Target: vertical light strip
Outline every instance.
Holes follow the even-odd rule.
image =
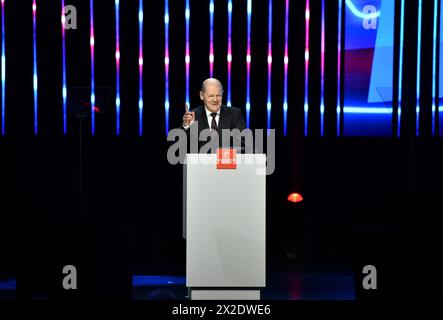
[[[438,94],[437,98],[438,103],[436,112],[438,117],[438,125],[437,136],[443,137],[443,107],[441,103],[441,98],[443,94],[442,90],[439,89],[442,88],[443,68],[443,64],[442,55],[443,57],[442,44],[443,40],[441,32],[443,28],[442,2],[443,1],[439,0],[438,7],[438,43],[439,47],[438,54],[438,61],[437,76],[439,80],[439,84],[437,87]]]
[[[228,77],[227,104],[229,106],[231,106],[231,74],[232,54],[232,45],[231,41],[232,25],[232,0],[228,0],[228,43],[227,62],[228,72],[227,79]]]
[[[6,81],[5,76],[6,72],[5,67],[5,35],[5,17],[4,10],[5,0],[1,0],[2,10],[2,45],[1,66],[1,70],[2,92],[2,104],[1,108],[2,116],[2,134],[4,137],[5,133],[5,79]]]
[[[268,70],[268,75],[267,98],[267,124],[268,134],[271,127],[271,115],[272,105],[271,88],[272,66],[272,0],[269,0],[268,25],[268,54],[267,58]]]
[[[433,33],[433,64],[432,69],[433,67],[432,88],[432,135],[434,136],[436,133],[436,123],[435,119],[436,115],[437,98],[437,85],[436,87],[437,75],[437,34],[438,30],[437,29],[438,7],[438,0],[434,0],[434,10]]]
[[[401,123],[402,101],[402,85],[403,81],[402,77],[403,71],[403,61],[404,39],[404,18],[405,2],[406,1],[402,0],[400,2],[401,9],[399,10],[401,11],[400,18],[400,37],[399,60],[399,75],[398,98],[398,108],[397,123],[398,121],[397,130],[397,137],[400,137],[401,127]]]
[[[321,120],[320,118],[321,123],[320,126],[321,136],[325,135],[324,134],[324,112],[325,108],[324,103],[324,79],[325,57],[325,2],[326,1],[322,0],[321,25],[321,93],[320,100],[321,98],[320,107],[320,114]]]
[[[252,0],[248,0],[247,3],[247,53],[246,60],[247,72],[246,77],[247,75],[246,92],[246,124],[247,128],[249,128],[250,120],[250,107],[251,109],[250,102],[250,77],[251,55],[250,38],[251,34],[251,27],[252,5]]]
[[[168,0],[165,0],[165,11],[164,15],[165,33],[165,62],[164,60],[165,68],[165,121],[166,135],[168,135],[169,129],[169,109],[170,105],[169,100],[169,4]]]
[[[36,0],[33,0],[33,6],[32,4],[33,14],[33,62],[34,60],[33,69],[33,81],[34,103],[34,134],[37,135],[38,133],[38,85],[37,62],[37,44],[36,15],[37,5]]]
[[[283,109],[283,124],[284,136],[288,135],[287,134],[287,122],[288,100],[288,66],[289,60],[288,49],[289,21],[289,0],[286,0],[285,15],[285,36],[284,59],[284,86]]]
[[[115,12],[116,20],[115,18],[116,26],[115,24],[116,32],[116,49],[115,53],[116,65],[116,102],[115,100],[116,108],[116,133],[118,137],[120,134],[120,108],[121,104],[120,95],[120,28],[119,15],[120,17],[119,10],[119,0],[115,0]]]
[[[65,1],[63,0],[62,0],[61,5],[62,3],[62,11],[61,15],[62,27],[62,83],[62,95],[63,111],[62,109],[63,115],[63,132],[65,136],[67,133],[67,91],[66,68],[66,48],[65,27],[66,19],[64,9],[65,5]]]
[[[209,8],[210,18],[210,46],[209,59],[210,73],[210,77],[213,77],[213,73],[214,55],[214,47],[213,38],[214,18],[214,0],[210,0]]]
[[[95,90],[94,59],[94,49],[95,45],[94,30],[94,22],[93,18],[94,14],[93,7],[94,1],[90,0],[90,39],[91,61],[91,95],[90,99],[91,107],[91,132],[93,136],[95,133]]]
[[[138,62],[139,66],[139,104],[138,102],[139,110],[139,136],[143,136],[143,20],[144,16],[143,7],[143,0],[139,0],[139,11],[138,15],[139,23],[139,58]]]
[[[419,134],[419,128],[420,108],[420,81],[421,77],[420,74],[421,68],[420,70],[421,58],[421,35],[422,13],[422,0],[419,0],[418,6],[418,23],[417,44],[417,68],[416,99],[416,136],[420,135]]]
[[[343,0],[338,0],[338,36],[337,59],[337,104],[336,108],[337,120],[337,136],[341,136],[340,126],[341,108],[341,50],[342,40],[341,36],[342,30],[342,16]]]
[[[310,5],[309,0],[306,0],[305,19],[305,88],[304,111],[304,133],[306,137],[308,133],[308,113],[309,109],[308,102],[308,85],[309,63],[309,35],[310,13]]]
[[[190,62],[190,39],[189,35],[190,31],[190,5],[189,0],[186,0],[185,16],[186,28],[186,48],[185,57],[186,79],[186,103],[189,107],[190,105],[189,92],[189,84]]]

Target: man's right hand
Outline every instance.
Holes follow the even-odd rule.
[[[189,112],[189,108],[187,104],[185,105],[186,111],[183,117],[183,127],[187,128],[191,126],[194,123],[195,119],[195,112]]]

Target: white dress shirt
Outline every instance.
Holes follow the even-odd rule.
[[[211,130],[211,125],[213,117],[211,115],[212,112],[210,111],[205,107],[205,109],[207,117],[208,125]],[[215,119],[217,125],[217,129],[218,128],[220,113],[220,108],[217,112],[217,116],[216,114]]]

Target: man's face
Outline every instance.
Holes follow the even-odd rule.
[[[218,112],[221,106],[222,100],[222,93],[221,89],[218,85],[214,84],[207,84],[206,87],[205,92],[200,92],[200,98],[204,103],[208,110],[212,112]]]

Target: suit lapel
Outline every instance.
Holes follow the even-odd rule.
[[[198,124],[199,126],[199,134],[202,130],[210,128],[209,127],[208,122],[206,114],[205,107],[203,107],[201,108],[200,117],[198,118],[199,122]]]
[[[221,106],[219,119],[218,130],[219,135],[223,134],[222,133],[221,129],[229,129],[228,124],[229,123],[228,114],[224,106]]]

